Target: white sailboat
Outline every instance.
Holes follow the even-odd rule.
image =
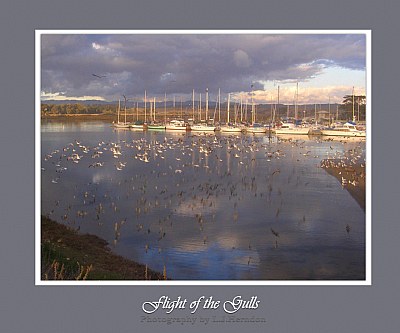
[[[182,120],[175,119],[173,120],[172,120],[164,126],[166,130],[177,131],[183,131],[190,130],[190,127]]]
[[[303,135],[307,135],[310,133],[311,127],[309,126],[298,125],[294,123],[284,122],[280,127],[276,128],[275,133],[279,135],[280,134]],[[297,117],[298,97],[298,82],[297,84],[296,92],[295,113],[295,121],[296,123]],[[289,108],[288,111],[289,113]]]
[[[207,119],[204,121],[201,120],[201,95],[200,93],[199,110],[199,122],[194,124],[190,126],[191,130],[191,131],[198,132],[214,132],[216,129],[216,127],[207,123]],[[193,106],[194,104],[194,93],[193,95]],[[206,105],[206,110],[208,109],[208,105]],[[206,97],[206,101],[207,99],[209,97]],[[208,89],[207,92],[208,94]],[[193,120],[194,122],[194,117]]]
[[[120,100],[119,98],[118,107],[118,114],[117,123],[113,123],[113,127],[118,128],[124,128],[126,129],[130,127],[130,124],[126,122],[126,99],[125,102],[125,121],[123,122],[120,121]]]
[[[166,128],[165,124],[162,123],[157,121],[156,118],[156,106],[155,97],[152,104],[151,102],[150,105],[150,118],[152,118],[152,121],[148,124],[147,125],[147,129],[150,130],[155,130],[159,131],[167,129]],[[165,109],[166,107],[166,95],[164,101]]]
[[[311,128],[307,127],[298,126],[293,123],[285,122],[279,127],[275,129],[275,133],[278,134],[284,134],[303,135],[308,135],[310,131],[310,129]]]
[[[321,130],[321,134],[327,136],[333,136],[356,137],[366,137],[366,131],[361,129],[357,128],[355,121],[354,104],[354,88],[353,86],[352,99],[353,122],[349,121],[343,124],[344,123],[337,123],[327,128]]]
[[[230,122],[230,94],[228,94],[227,113],[227,122],[225,125],[221,125],[220,127],[220,131],[223,133],[240,133],[242,132],[242,128],[236,125],[236,123],[232,124]]]
[[[263,126],[260,124],[256,122],[256,112],[253,97],[253,89],[251,95],[252,113],[252,120],[250,125],[248,126],[246,126],[246,133],[258,134],[262,134],[266,133],[267,129]],[[252,87],[253,88],[253,84]]]

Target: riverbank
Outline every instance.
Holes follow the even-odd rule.
[[[106,241],[94,235],[85,234],[80,236],[76,231],[42,216],[41,221],[41,274],[42,280],[153,280],[164,280],[166,273],[163,274],[153,271],[146,266],[132,261],[112,253]]]
[[[366,174],[365,165],[361,163],[357,163],[349,166],[344,164],[341,159],[326,159],[321,162],[321,167],[323,167],[329,174],[333,176],[341,183],[343,188],[347,190],[357,202],[364,211],[366,206]]]

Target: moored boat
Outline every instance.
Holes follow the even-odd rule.
[[[304,126],[297,126],[293,123],[283,123],[279,128],[278,126],[275,130],[275,133],[279,135],[280,134],[285,134],[304,135],[308,135],[310,131],[310,127]]]
[[[245,128],[246,133],[258,134],[262,134],[266,133],[267,130],[268,129],[261,124],[259,123],[254,123],[246,127]]]
[[[366,131],[357,129],[356,125],[354,123],[350,122],[346,122],[345,124],[335,124],[334,126],[324,129],[321,130],[321,134],[327,136],[338,136],[357,137],[365,137],[366,135]]]
[[[164,126],[166,130],[177,131],[183,131],[190,130],[190,127],[182,120],[172,120]]]

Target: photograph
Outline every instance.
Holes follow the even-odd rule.
[[[36,30],[35,153],[36,204],[35,221],[35,285],[68,284],[172,285],[176,284],[219,285],[237,284],[244,285],[371,285],[371,30]]]

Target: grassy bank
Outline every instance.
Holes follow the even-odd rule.
[[[148,280],[164,280],[166,274],[157,273],[147,268],[147,266],[134,262],[112,253],[106,241],[94,235],[79,235],[76,231],[42,216],[41,221],[41,272],[42,280]]]
[[[326,171],[337,179],[342,185],[352,196],[357,202],[360,206],[365,212],[366,202],[366,182],[365,165],[359,163],[349,166],[345,166],[340,159],[328,159],[322,161],[321,166],[325,168]]]

